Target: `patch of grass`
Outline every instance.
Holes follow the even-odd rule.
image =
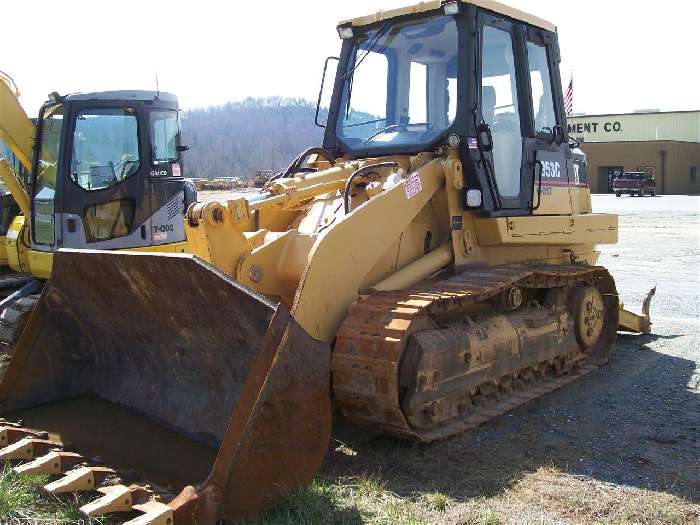
[[[501,499],[508,506],[528,500],[530,508],[546,510],[548,514],[561,516],[579,522],[587,523],[646,524],[652,525],[661,523],[669,525],[691,523],[697,522],[700,518],[699,508],[679,497],[669,494],[611,484],[585,477],[567,474],[553,468],[541,468],[536,471],[523,477]]]
[[[428,492],[422,496],[422,499],[425,503],[430,509],[435,510],[439,512],[445,512],[448,507],[450,503],[450,498],[444,494],[437,492]]]
[[[42,488],[49,480],[48,475],[19,475],[13,472],[10,466],[5,465],[0,472],[0,522],[33,523],[39,522],[69,524],[101,524],[107,521],[103,519],[87,519],[78,512],[78,508],[87,501],[82,497],[70,496],[63,498],[56,497],[43,492]]]
[[[501,518],[496,514],[490,512],[483,516],[480,522],[481,525],[500,525],[503,523]]]
[[[248,525],[283,525],[324,523],[342,525],[354,525],[362,522],[357,515],[344,509],[339,502],[337,487],[316,479],[308,489],[297,489],[292,492],[285,501],[263,516],[250,521]]]

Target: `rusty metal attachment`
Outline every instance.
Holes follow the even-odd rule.
[[[18,472],[63,475],[45,487],[51,493],[91,491],[100,497],[82,509],[87,516],[107,512],[140,512],[140,516],[129,523],[212,524],[223,517],[243,517],[262,511],[295,487],[309,485],[324,459],[330,436],[330,347],[311,338],[291,317],[286,307],[274,304],[195,257],[183,255],[144,255],[127,253],[60,251],[54,257],[54,274],[29,321],[0,386],[2,414],[22,421],[23,425],[2,424],[0,458],[24,462],[16,467]],[[179,495],[151,490],[148,485],[185,487]],[[139,483],[130,485],[120,482],[138,473]],[[70,442],[75,452],[63,452],[60,441]],[[217,304],[217,313],[199,308],[202,304]],[[86,275],[90,275],[92,287],[82,286]],[[172,286],[186,277],[189,286]],[[136,440],[138,447],[125,447]]]
[[[646,334],[650,334],[652,324],[650,314],[650,308],[652,299],[657,291],[655,286],[647,294],[643,302],[642,311],[641,315],[636,314],[625,309],[624,304],[620,304],[619,315],[619,329],[625,331],[636,333]]]

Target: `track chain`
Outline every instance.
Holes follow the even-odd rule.
[[[400,378],[402,358],[411,335],[464,317],[464,311],[481,303],[487,304],[514,286],[526,289],[555,289],[581,283],[597,286],[606,299],[606,310],[612,318],[617,311],[617,295],[612,278],[604,268],[580,265],[507,265],[466,271],[443,280],[422,282],[408,290],[376,293],[362,298],[350,307],[349,312],[339,331],[332,359],[333,387],[336,402],[343,414],[355,423],[370,429],[404,438],[427,442],[450,437],[481,424],[521,404],[562,386],[594,369],[588,355],[580,352],[573,356],[560,356],[568,362],[557,370],[551,369],[551,360],[544,361],[530,370],[515,371],[527,379],[510,392],[492,395],[479,406],[472,407],[463,415],[433,429],[416,429],[409,422],[403,411]],[[617,320],[605,318],[608,338],[613,341]],[[483,384],[483,391],[493,390],[493,385]],[[547,377],[553,371],[555,377]],[[609,328],[614,321],[615,329]]]

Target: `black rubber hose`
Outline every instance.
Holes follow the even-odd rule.
[[[322,156],[333,165],[335,164],[335,159],[331,153],[321,147],[311,147],[306,150],[296,157],[292,163],[288,166],[286,170],[275,175],[268,180],[268,182],[276,180],[280,178],[288,178],[300,170],[302,166],[309,156],[315,154]]]
[[[396,169],[400,165],[395,161],[387,161],[365,166],[355,171],[348,179],[345,185],[343,196],[344,209],[346,216],[349,212],[349,206],[350,192],[354,179],[362,176],[371,171],[384,168],[392,167]]]

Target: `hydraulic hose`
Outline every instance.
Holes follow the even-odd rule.
[[[355,179],[365,175],[368,173],[378,169],[387,168],[391,167],[395,169],[399,167],[398,161],[388,161],[386,162],[382,162],[365,166],[355,171],[348,179],[345,185],[343,196],[344,209],[346,216],[349,212],[349,208],[350,190]]]
[[[336,160],[331,153],[321,147],[311,147],[306,150],[296,157],[292,163],[288,166],[286,170],[275,175],[267,181],[270,182],[282,178],[288,178],[302,169],[302,166],[309,156],[315,154],[323,157],[332,165],[334,165]]]

